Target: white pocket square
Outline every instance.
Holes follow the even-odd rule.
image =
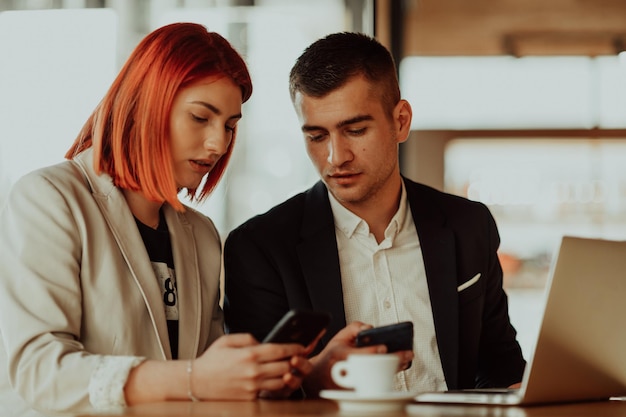
[[[481,274],[479,273],[474,276],[474,277],[457,287],[457,292],[460,292],[464,290],[477,282],[481,276]]]

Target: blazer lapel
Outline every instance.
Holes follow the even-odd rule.
[[[407,195],[420,242],[425,268],[433,314],[434,323],[438,346],[445,378],[449,387],[457,387],[459,350],[458,341],[459,324],[458,319],[458,295],[456,289],[455,239],[451,231],[445,227],[445,218],[442,212],[437,209],[437,202],[433,200],[421,185],[405,180]]]
[[[178,358],[195,358],[198,352],[201,314],[201,294],[197,247],[192,243],[196,241],[193,235],[193,229],[183,214],[178,214],[170,205],[164,205],[165,216],[172,242],[177,244],[172,244],[173,256],[176,273],[178,300],[186,300],[182,303],[178,302],[179,314],[179,345]]]
[[[151,318],[154,330],[160,343],[160,348],[164,359],[171,359],[171,353],[166,322],[165,312],[160,289],[157,282],[143,241],[137,228],[128,226],[136,224],[134,218],[121,192],[114,186],[110,177],[105,174],[97,175],[93,169],[93,164],[92,160],[93,154],[91,150],[87,150],[75,159],[89,183],[95,200],[99,206],[103,215],[107,222],[132,275],[140,290]]]
[[[322,341],[326,344],[329,339],[346,325],[343,298],[338,251],[336,242],[334,221],[325,185],[320,181],[306,193],[301,233],[301,241],[296,247],[305,282],[307,286],[313,309],[329,312],[332,316],[331,324]]]

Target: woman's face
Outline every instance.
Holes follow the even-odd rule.
[[[170,117],[170,132],[174,179],[178,188],[197,189],[204,176],[208,174],[218,161],[226,152],[231,142],[236,124],[241,119],[242,96],[241,89],[228,77],[208,77],[186,87],[180,90],[175,96]]]

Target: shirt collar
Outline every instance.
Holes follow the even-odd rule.
[[[335,227],[342,231],[350,239],[357,231],[362,234],[369,235],[369,227],[365,221],[355,214],[346,208],[328,191],[329,200],[335,223]],[[405,219],[408,211],[407,196],[404,181],[401,181],[401,197],[398,210],[394,215],[386,229],[385,234],[386,237],[393,237],[398,234],[404,225]]]

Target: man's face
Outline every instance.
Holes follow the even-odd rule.
[[[399,187],[398,144],[406,140],[410,127],[410,107],[407,102],[402,100],[393,110],[393,115],[389,115],[383,106],[381,94],[364,77],[358,76],[348,81],[344,86],[320,98],[310,97],[299,92],[295,95],[294,104],[304,136],[308,155],[331,193],[347,208],[355,212],[360,208],[376,202],[376,198],[389,192],[389,187]]]

